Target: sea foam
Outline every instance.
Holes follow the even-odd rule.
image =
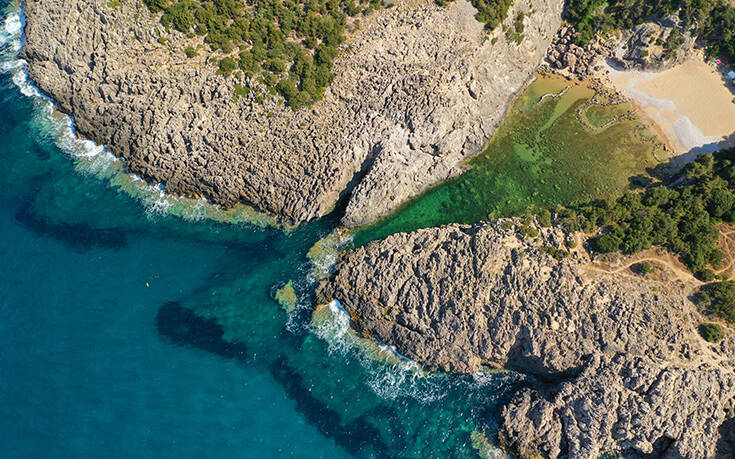
[[[247,223],[260,227],[277,225],[276,220],[257,211],[250,206],[239,205],[232,209],[224,209],[203,198],[196,199],[176,196],[167,194],[163,184],[150,184],[126,172],[124,160],[117,158],[104,146],[78,136],[72,118],[59,112],[56,108],[55,103],[38,89],[29,77],[25,62],[19,56],[23,41],[24,18],[20,3],[10,4],[4,13],[5,17],[0,19],[0,73],[10,74],[13,82],[24,96],[31,98],[36,109],[33,124],[39,135],[49,139],[73,159],[76,170],[83,174],[91,174],[101,179],[109,181],[115,187],[137,199],[146,209],[147,214],[152,217],[160,215],[172,215],[191,221],[210,219],[235,224]]]

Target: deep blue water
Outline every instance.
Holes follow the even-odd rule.
[[[247,223],[226,223],[171,215],[201,213],[201,206],[172,205],[151,187],[145,187],[117,172],[120,166],[101,150],[63,135],[66,118],[51,116],[48,102],[32,94],[16,56],[18,43],[18,9],[0,1],[0,335],[0,458],[150,457],[470,457],[478,454],[471,441],[471,431],[484,432],[492,438],[498,403],[515,382],[509,375],[425,375],[413,364],[395,359],[376,359],[344,335],[344,317],[339,315],[319,326],[312,325],[308,249],[334,227],[329,218],[288,233]],[[302,306],[289,316],[273,299],[274,289],[290,279],[295,282]]]

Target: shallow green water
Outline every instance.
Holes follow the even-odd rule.
[[[603,129],[595,129],[630,109],[625,104],[606,107],[593,105],[583,112],[584,122],[580,121],[578,113],[594,95],[593,90],[581,85],[570,87],[562,96],[541,98],[546,94],[558,94],[568,86],[566,80],[553,77],[541,77],[517,98],[508,116],[485,151],[469,163],[469,170],[457,178],[429,190],[391,215],[371,226],[355,232],[355,244],[359,245],[391,234],[450,223],[471,223],[496,217],[518,215],[541,208],[575,204],[618,194],[628,187],[630,178],[657,164],[653,152],[661,147],[648,139],[652,135],[644,130],[639,119],[623,119]]]
[[[417,364],[397,358],[389,349],[356,342],[349,332],[347,315],[334,304],[320,312],[320,321],[311,322],[313,282],[312,265],[306,255],[312,245],[332,231],[337,222],[327,218],[285,233],[261,220],[250,222],[253,214],[245,208],[228,213],[201,202],[171,197],[121,172],[123,165],[100,147],[74,137],[68,118],[53,115],[51,104],[32,87],[17,56],[21,43],[22,17],[19,6],[0,0],[0,227],[0,405],[0,458],[210,458],[476,457],[473,432],[483,431],[492,437],[503,398],[511,394],[519,378],[511,374],[452,375],[423,373]],[[275,290],[292,279],[298,305],[290,313],[275,301]]]

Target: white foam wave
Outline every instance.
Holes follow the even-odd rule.
[[[225,210],[204,199],[185,198],[166,194],[164,185],[149,185],[138,177],[133,177],[125,171],[124,161],[116,157],[104,146],[79,137],[76,132],[72,118],[57,111],[54,102],[39,91],[31,80],[26,69],[26,64],[18,55],[22,45],[24,20],[20,4],[14,4],[5,12],[6,16],[0,29],[0,73],[11,73],[13,82],[23,95],[32,99],[37,109],[34,119],[34,126],[41,136],[48,138],[73,159],[75,167],[80,173],[93,175],[108,180],[115,186],[140,200],[149,216],[166,215],[175,215],[186,220],[195,221],[208,218],[235,223],[250,223],[258,226],[277,225],[275,220],[262,214],[247,206],[239,206],[232,210]]]
[[[346,358],[355,358],[367,372],[366,382],[373,392],[384,399],[393,400],[399,397],[410,397],[421,402],[429,402],[438,400],[446,396],[448,388],[444,383],[445,377],[425,372],[420,364],[399,354],[394,347],[361,339],[350,328],[350,315],[336,299],[323,307],[319,320],[312,323],[312,331],[320,338],[328,343],[328,353]]]

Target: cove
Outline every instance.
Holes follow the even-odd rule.
[[[540,75],[514,102],[506,118],[499,127],[485,151],[467,164],[468,170],[458,177],[430,189],[392,214],[374,224],[354,232],[354,244],[358,246],[391,234],[452,223],[468,224],[500,217],[519,215],[559,205],[573,205],[618,195],[630,186],[630,177],[647,176],[647,170],[658,165],[665,153],[655,134],[635,113],[630,103],[617,101],[610,95],[599,93],[587,85],[568,81],[558,76]]]
[[[35,94],[17,60],[22,22],[19,6],[0,0],[0,227],[0,375],[0,401],[4,415],[0,421],[0,456],[6,458],[112,457],[117,458],[214,457],[478,457],[478,444],[485,453],[502,455],[489,446],[502,402],[524,381],[513,373],[486,373],[463,376],[423,373],[417,365],[394,357],[389,349],[374,346],[370,352],[356,345],[347,328],[347,318],[339,310],[323,309],[327,317],[312,323],[312,268],[306,252],[338,224],[329,218],[286,232],[262,222],[252,223],[247,211],[233,215],[199,202],[170,198],[122,172],[122,165],[98,147],[69,136],[69,120],[52,112],[49,103]],[[299,301],[293,312],[287,313],[274,298],[276,290],[291,279]]]

